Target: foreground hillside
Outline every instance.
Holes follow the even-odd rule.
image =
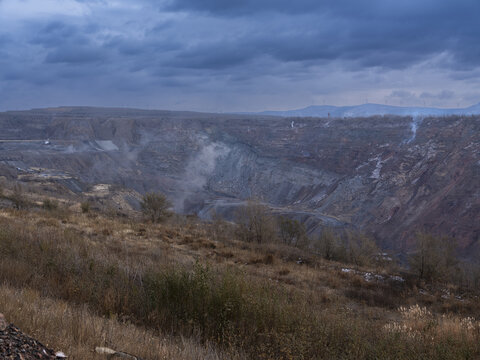
[[[162,224],[147,223],[134,213],[120,216],[111,211],[101,212],[88,209],[73,198],[46,199],[43,195],[23,193],[30,204],[29,210],[14,210],[7,206],[0,212],[0,309],[10,321],[51,348],[65,352],[72,359],[101,359],[102,355],[92,353],[94,347],[105,346],[147,359],[408,359],[418,358],[439,359],[466,359],[480,356],[480,323],[475,320],[480,313],[476,291],[455,285],[426,283],[392,265],[379,264],[362,267],[329,261],[302,249],[271,243],[258,244],[243,242],[237,237],[234,226],[225,222],[205,223],[194,218],[174,217]],[[3,192],[11,197],[9,189]]]
[[[208,218],[213,210],[231,219],[237,208],[250,198],[260,199],[277,212],[296,218],[307,224],[310,233],[319,233],[324,226],[365,231],[372,235],[386,247],[397,250],[409,250],[416,231],[421,230],[449,236],[455,239],[466,255],[477,254],[480,215],[480,121],[478,116],[433,117],[419,118],[387,116],[383,117],[338,119],[286,118],[122,109],[74,108],[54,108],[19,112],[0,113],[0,169],[12,179],[53,178],[78,194],[93,184],[101,183],[116,184],[141,192],[160,191],[167,193],[178,211]]]

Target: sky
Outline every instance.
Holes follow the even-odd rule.
[[[478,23],[480,0],[168,0],[0,0],[0,110],[28,109],[38,107],[80,105],[222,112],[296,109],[311,105],[355,105],[368,102],[404,106],[465,107],[480,102],[480,27]]]

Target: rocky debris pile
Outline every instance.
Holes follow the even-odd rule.
[[[352,269],[348,268],[342,268],[341,271],[343,273],[351,273],[355,274],[360,275],[368,282],[375,281],[379,282],[383,282],[387,280],[389,280],[400,283],[404,283],[405,279],[400,276],[394,275],[387,275],[385,276],[369,272],[365,272]]]
[[[54,359],[60,359],[65,357],[63,354],[55,352],[34,339],[24,334],[16,327],[12,324],[8,324],[4,316],[0,312],[0,359],[30,360],[45,359],[45,360]]]

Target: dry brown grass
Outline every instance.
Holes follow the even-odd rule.
[[[407,338],[435,343],[456,342],[460,343],[466,341],[473,343],[479,340],[480,324],[474,317],[462,317],[451,315],[438,315],[433,313],[425,307],[422,307],[417,304],[407,307],[400,307],[398,311],[400,315],[398,319],[385,325],[384,329],[389,332],[394,333]]]
[[[130,323],[123,323],[114,318],[110,319],[96,316],[85,306],[73,306],[67,302],[43,297],[36,291],[29,289],[16,289],[6,286],[0,286],[0,307],[9,321],[14,323],[29,335],[41,340],[47,346],[64,352],[72,359],[105,359],[105,356],[95,354],[94,349],[98,346],[104,346],[136,355],[145,359],[192,360],[208,359],[212,360],[229,359],[245,359],[245,357],[230,352],[227,356],[212,345],[203,345],[196,341],[181,337],[175,338],[165,334],[161,336],[154,332],[134,325]]]
[[[434,341],[424,342],[392,331],[382,334],[386,325],[403,318],[398,306],[421,303],[425,297],[409,284],[394,284],[390,282],[369,282],[357,273],[343,273],[344,264],[323,260],[303,250],[276,244],[247,244],[233,238],[211,237],[209,228],[195,220],[176,221],[165,224],[151,224],[94,213],[70,212],[68,216],[47,212],[1,211],[0,218],[0,277],[11,285],[0,288],[0,308],[23,329],[54,347],[68,352],[77,358],[90,358],[92,347],[104,344],[151,359],[162,358],[163,354],[173,359],[222,358],[210,343],[216,342],[217,349],[224,349],[226,358],[240,358],[236,352],[246,350],[249,358],[272,359],[341,358],[348,359],[379,358],[404,359],[413,357],[455,359],[479,356],[479,336],[459,336],[458,327],[465,317],[449,315]],[[432,295],[432,310],[453,304],[453,300]],[[454,303],[465,310],[475,308],[473,298]],[[162,298],[167,287],[173,296]],[[99,314],[109,315],[112,319],[101,318]],[[40,319],[29,323],[29,316]],[[379,269],[356,269],[375,272]],[[55,338],[70,339],[64,343]]]

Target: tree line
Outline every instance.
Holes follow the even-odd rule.
[[[256,200],[248,200],[244,206],[240,207],[236,213],[234,224],[226,222],[217,214],[213,212],[211,224],[212,235],[218,239],[228,236],[245,242],[261,244],[268,243],[281,243],[288,246],[298,247],[307,249],[327,260],[341,262],[358,266],[388,265],[396,260],[384,253],[373,239],[360,232],[348,231],[338,232],[326,227],[319,235],[309,236],[304,224],[297,220],[290,217],[274,214],[269,207]],[[465,285],[480,286],[480,268],[474,264],[462,261],[456,251],[455,240],[447,237],[438,237],[428,233],[418,232],[415,237],[413,249],[407,254],[407,261],[399,265],[406,267],[408,271],[422,280],[433,282],[446,282],[451,281]],[[163,194],[155,193],[149,193],[144,195],[141,205],[145,217],[153,222],[162,222],[172,215],[170,211],[171,204]]]

